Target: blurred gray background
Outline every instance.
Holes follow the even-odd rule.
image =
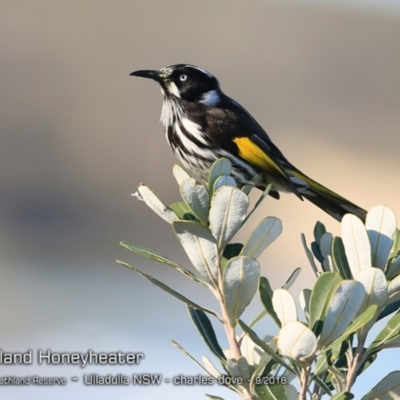
[[[174,272],[129,253],[117,244],[121,239],[146,246],[187,265],[187,261],[168,224],[156,217],[146,206],[129,195],[144,181],[168,204],[179,199],[171,171],[175,159],[167,144],[159,120],[162,100],[159,89],[153,82],[128,77],[134,69],[154,69],[177,63],[193,63],[217,75],[225,92],[246,107],[257,119],[292,163],[315,179],[367,209],[383,203],[400,215],[398,180],[400,135],[400,3],[393,1],[316,1],[214,1],[156,0],[14,1],[0,0],[0,122],[0,263],[0,348],[6,351],[47,350],[66,352],[142,351],[147,356],[138,367],[91,366],[81,369],[75,366],[0,366],[0,376],[71,376],[86,373],[154,373],[196,375],[202,372],[168,342],[175,339],[197,357],[208,352],[187,315],[184,305],[114,262],[120,258],[152,274],[202,304],[216,306],[208,293],[199,290]],[[284,233],[261,257],[262,269],[275,289],[285,281],[296,266],[304,268],[293,293],[315,281],[299,240],[303,231],[311,242],[314,223],[320,219],[334,234],[340,234],[340,225],[310,204],[286,194],[279,202],[269,198],[253,220],[270,214],[283,219]],[[227,399],[237,398],[223,388],[169,386],[92,388],[71,381],[66,387],[0,387],[0,397],[18,399],[95,399],[204,398],[203,392],[218,394]],[[354,387],[359,396],[395,366],[399,353],[394,351],[382,357],[380,367],[373,366]],[[277,332],[272,325],[263,324],[258,332]],[[260,309],[256,303],[246,314],[248,319]]]

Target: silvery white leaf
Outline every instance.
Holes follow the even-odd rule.
[[[347,328],[357,315],[364,302],[366,295],[363,285],[360,282],[351,280],[343,280],[337,287],[330,301],[323,324],[322,331],[320,336],[319,343],[322,346],[332,342],[341,335],[343,331]]]
[[[342,220],[341,227],[342,239],[350,269],[354,278],[362,269],[371,267],[371,249],[367,233],[365,227],[359,218],[350,214],[346,214]]]
[[[254,258],[258,258],[265,249],[281,234],[282,230],[282,225],[281,221],[277,218],[273,217],[267,217],[261,221],[251,233],[247,240],[245,242],[243,247],[241,251],[241,255],[245,255]]]
[[[247,195],[238,189],[228,186],[223,186],[215,192],[211,200],[211,205],[209,214],[210,226],[210,230],[217,242],[219,250],[222,250],[228,243],[241,226],[241,225],[245,218],[249,202]]]
[[[382,306],[386,302],[388,294],[388,286],[386,278],[382,270],[375,268],[367,268],[359,272],[355,279],[363,285],[366,293],[366,302],[364,305],[365,309],[372,304],[376,304]]]
[[[234,178],[228,175],[223,175],[221,176],[220,176],[216,179],[213,187],[213,191],[214,193],[221,187],[225,186],[238,187]]]
[[[258,363],[260,359],[260,355],[256,350],[256,346],[249,336],[245,334],[242,339],[240,343],[240,346],[241,354],[248,360],[249,364],[254,365],[258,364]]]
[[[145,185],[141,185],[138,189],[139,194],[148,207],[149,207],[158,215],[167,222],[171,223],[178,219],[177,215],[168,207],[160,201],[158,197]]]
[[[196,179],[190,178],[183,181],[180,187],[180,191],[182,198],[190,208],[198,219],[205,225],[207,224],[208,213],[209,207],[209,196],[208,192],[204,186],[196,184]]]
[[[296,321],[291,321],[280,329],[278,336],[278,347],[281,354],[295,361],[306,362],[310,361],[313,357],[317,348],[317,339],[314,333],[306,326],[300,322]]]
[[[297,321],[297,310],[295,301],[293,297],[289,291],[285,289],[278,289],[273,292],[272,301],[273,307],[282,325],[283,326],[293,321]]]
[[[208,188],[211,194],[212,190],[213,192],[214,184],[215,182],[218,177],[224,175],[228,175],[228,177],[231,173],[231,168],[232,166],[230,160],[229,160],[225,158],[221,158],[214,162],[210,169],[209,173],[208,184]]]
[[[190,176],[183,168],[176,164],[173,167],[173,174],[179,186],[180,185],[185,181],[185,180],[190,178]]]
[[[384,206],[378,206],[371,209],[368,213],[366,219],[366,227],[371,245],[372,262],[372,266],[383,270],[385,268],[393,243],[392,237],[396,230],[396,217],[392,210]]]
[[[212,282],[216,280],[218,275],[217,269],[218,249],[214,238],[206,227],[195,221],[175,221],[173,224],[173,228],[184,249],[193,265],[203,277]]]
[[[251,301],[256,293],[260,274],[260,268],[258,262],[251,258],[243,256],[238,256],[229,260],[224,270],[223,277],[223,293],[225,300],[226,309],[231,326],[235,326],[237,320]]]

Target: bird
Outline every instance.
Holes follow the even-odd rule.
[[[367,211],[307,176],[292,164],[272,141],[267,133],[249,112],[237,102],[223,93],[217,78],[202,68],[189,64],[177,64],[156,70],[136,70],[129,75],[155,80],[160,85],[163,96],[162,110],[160,120],[164,127],[167,141],[183,167],[202,181],[207,181],[208,170],[216,160],[223,157],[229,159],[232,165],[232,175],[240,186],[247,184],[257,175],[261,177],[256,186],[262,190],[271,184],[269,195],[277,199],[281,198],[278,192],[291,192],[301,200],[306,199],[340,222],[344,214],[351,213],[365,221]]]

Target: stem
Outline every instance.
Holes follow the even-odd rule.
[[[354,383],[358,369],[363,361],[363,349],[365,341],[365,337],[362,337],[364,338],[359,339],[356,350],[352,359],[351,364],[349,364],[349,367],[346,378],[346,386],[345,390],[349,392]]]
[[[299,400],[306,400],[306,396],[307,394],[309,377],[310,367],[308,366],[306,367],[302,367],[301,369],[300,382],[300,387]]]
[[[223,294],[223,277],[221,265],[220,261],[222,256],[220,253],[218,260],[217,268],[218,274],[218,285],[215,289],[214,293],[220,305],[221,310],[222,314],[222,321],[233,357],[237,360],[242,356],[240,348],[238,341],[236,337],[235,327],[231,325],[226,308],[225,301]],[[244,382],[242,386],[241,384],[243,397],[246,400],[258,400],[258,397],[252,394],[249,386],[249,382]]]
[[[267,311],[264,309],[258,316],[254,318],[254,319],[249,325],[250,329],[251,328],[266,315],[267,315]]]
[[[316,385],[318,384],[314,382],[314,386],[313,390],[312,395],[315,395],[317,399],[321,399],[322,395],[322,391],[320,387],[320,386]],[[326,373],[325,376],[327,375]]]

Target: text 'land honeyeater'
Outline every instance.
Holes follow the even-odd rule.
[[[208,72],[198,67],[187,64],[179,64],[157,70],[143,70],[135,71],[130,75],[153,79],[159,83],[164,97],[161,120],[165,128],[167,141],[183,166],[201,179],[206,179],[208,171],[213,162],[222,157],[228,158],[232,164],[232,174],[239,184],[246,184],[257,174],[261,173],[263,177],[258,186],[261,190],[272,182],[271,196],[279,199],[279,191],[291,192],[301,199],[305,198],[339,221],[347,213],[352,213],[365,221],[366,211],[305,175],[288,161],[282,153],[273,143],[265,131],[249,113],[235,101],[223,93],[216,78]]]

